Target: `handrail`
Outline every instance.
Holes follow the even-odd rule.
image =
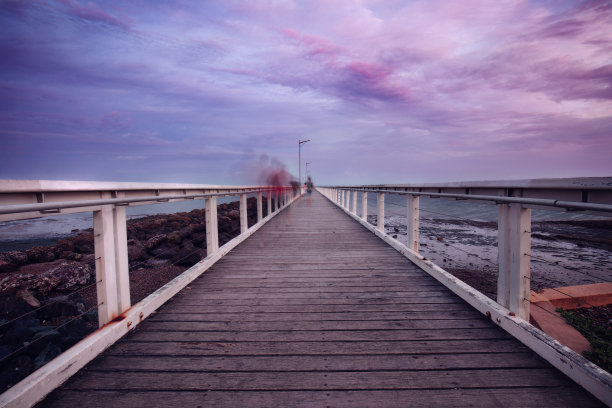
[[[343,187],[339,189],[350,191],[370,192],[425,197],[450,198],[478,201],[491,201],[497,204],[502,203],[516,203],[537,206],[546,206],[559,208],[580,210],[585,211],[589,210],[593,211],[612,212],[612,205],[569,201],[548,199],[499,196],[462,194],[438,193],[376,189],[368,189],[347,187]],[[332,188],[340,188],[338,187],[329,187]]]
[[[130,203],[143,202],[164,202],[170,200],[186,200],[198,198],[220,197],[268,191],[279,191],[278,188],[256,188],[252,189],[245,189],[245,191],[230,193],[212,193],[179,195],[167,195],[151,196],[135,198],[118,198],[110,199],[90,200],[44,203],[30,204],[10,205],[0,206],[0,214],[13,214],[17,213],[56,210],[67,208],[76,208],[106,205],[125,205]],[[280,190],[287,190],[291,187],[281,187]]]

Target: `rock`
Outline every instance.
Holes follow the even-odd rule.
[[[180,244],[182,241],[182,237],[179,231],[174,231],[168,234],[167,233],[166,239],[171,243],[176,244]]]
[[[16,296],[24,301],[30,306],[34,308],[38,308],[41,305],[39,300],[35,298],[33,294],[27,289],[24,289],[17,291]]]
[[[68,239],[59,239],[55,247],[56,256],[57,256],[63,252],[74,252],[75,248],[74,242],[72,240]]]
[[[69,323],[60,330],[63,336],[62,339],[62,348],[66,349],[71,347],[85,337],[88,333],[92,331],[87,325],[83,319],[78,319]]]
[[[21,266],[28,262],[28,258],[27,254],[23,252],[13,251],[7,251],[9,252],[0,253],[0,273],[6,272],[10,272],[16,270]]]
[[[194,234],[192,237],[192,242],[194,246],[199,247],[204,247],[206,244],[206,235],[203,233],[197,233],[199,234]]]
[[[204,232],[205,230],[205,223],[201,223],[197,224],[190,224],[190,226],[192,230],[193,233]]]
[[[154,236],[148,240],[147,241],[145,245],[147,251],[151,251],[153,249],[157,247],[163,242],[167,239],[165,234],[159,234]]]
[[[62,340],[62,336],[59,331],[55,330],[55,327],[49,326],[39,326],[38,330],[35,333],[28,343],[29,343],[26,348],[28,355],[34,358],[39,354],[50,344],[57,346],[61,344]]]
[[[51,248],[45,247],[36,246],[31,248],[26,251],[28,262],[33,263],[41,263],[50,262],[55,260],[55,256],[53,252],[49,249]]]
[[[176,247],[171,247],[165,244],[158,247],[148,251],[149,254],[156,258],[161,259],[169,259],[173,258],[173,257],[176,252],[178,248]]]
[[[87,233],[82,233],[73,238],[74,252],[85,254],[89,254],[94,253],[94,243],[93,234]]]
[[[0,391],[4,391],[9,387],[17,383],[27,376],[33,371],[34,367],[32,359],[24,353],[23,355],[19,355],[11,359],[0,367]]]
[[[239,219],[240,217],[240,212],[237,210],[229,210],[226,215],[231,219]]]
[[[36,370],[55,358],[60,355],[62,351],[60,347],[53,343],[48,343],[44,349],[37,355],[33,362],[34,370]]]
[[[13,274],[7,281],[3,281],[0,285],[0,293],[12,289],[24,288],[31,290],[37,290],[41,293],[46,293],[52,290],[70,290],[78,286],[88,283],[94,276],[93,270],[89,264],[66,260],[62,260],[49,263],[29,265],[20,268],[19,273]]]
[[[198,250],[190,241],[186,241],[182,248],[178,250],[172,259],[172,262],[176,265],[180,265],[191,266],[199,262],[201,258]]]
[[[14,348],[21,347],[25,341],[28,341],[36,332],[40,325],[40,321],[32,316],[27,316],[12,323],[10,327],[2,338],[4,343],[9,345]]]
[[[128,245],[128,258],[130,262],[133,261],[144,259],[146,257],[146,253],[145,248],[139,241],[135,241],[132,245]]]
[[[47,299],[44,303],[45,307],[36,312],[38,317],[45,320],[49,320],[56,317],[65,316],[72,316],[76,315],[85,309],[84,302],[80,296],[76,295],[69,296],[58,296]]]
[[[179,231],[180,235],[183,240],[189,238],[193,233],[193,228],[189,225],[185,227],[184,227]]]

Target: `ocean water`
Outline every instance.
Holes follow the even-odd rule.
[[[93,227],[92,212],[84,213],[58,215],[26,220],[0,222],[0,252],[10,250],[23,250],[35,245],[50,245],[58,239],[74,234],[79,230],[85,230]],[[461,219],[474,221],[497,222],[497,205],[451,200],[424,198],[420,200],[420,219],[425,220],[442,220]],[[143,217],[148,215],[184,212],[204,208],[204,200],[191,200],[142,206],[127,207],[128,219]],[[606,218],[577,212],[569,212],[534,210],[531,217],[535,221],[545,221],[599,219]],[[385,213],[386,217],[405,216],[406,212],[406,196],[387,194],[385,198]],[[377,215],[377,198],[375,194],[368,194],[368,215]],[[218,204],[238,201],[238,196],[231,196],[218,198]],[[361,193],[358,193],[358,214],[361,214]]]
[[[421,219],[464,219],[472,221],[493,222],[497,222],[498,212],[497,205],[492,204],[421,197],[419,205]],[[596,220],[609,219],[609,217],[600,216],[589,214],[582,212],[576,212],[537,210],[532,210],[532,221],[557,221],[580,220]],[[385,194],[385,216],[406,216],[406,197],[394,194]],[[368,194],[368,215],[377,215],[377,199],[376,194]],[[358,214],[361,214],[361,193],[358,193],[357,204],[357,208]]]
[[[32,219],[0,222],[0,252],[11,250],[23,250],[35,245],[51,245],[58,239],[72,235],[81,230],[93,228],[93,216],[92,212],[56,215]],[[188,212],[194,209],[204,209],[205,200],[190,200],[186,201],[174,202],[129,207],[126,209],[128,220],[158,214],[167,214],[181,212]],[[237,195],[217,198],[218,204],[239,201]]]

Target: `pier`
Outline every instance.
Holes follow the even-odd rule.
[[[409,259],[415,255],[383,241],[379,227],[366,228],[356,220],[355,207],[329,199],[333,190],[323,189],[310,195],[281,194],[281,210],[261,221],[236,240],[203,260],[160,292],[174,291],[167,299],[150,299],[148,305],[137,304],[99,329],[108,335],[101,339],[84,339],[81,354],[66,357],[66,370],[84,354],[93,360],[40,403],[44,407],[109,406],[453,406],[598,406],[610,395],[608,376],[588,380],[599,382],[599,400],[540,356],[564,351],[561,345],[553,345],[553,352],[543,352],[535,342],[551,343],[550,339],[525,340],[526,334],[517,334],[527,323],[494,302],[467,291],[457,295],[459,283],[444,285],[444,277],[435,273],[436,266],[418,265],[428,260]],[[487,313],[464,299],[471,297],[491,308]],[[582,359],[569,353],[564,364]],[[32,384],[40,384],[40,377],[30,379]],[[2,401],[14,405],[19,399]]]

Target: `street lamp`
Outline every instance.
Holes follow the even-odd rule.
[[[301,172],[301,148],[302,144],[304,144],[310,141],[310,139],[306,139],[308,140],[299,140],[299,183],[300,193],[302,193],[303,189],[302,185]]]

